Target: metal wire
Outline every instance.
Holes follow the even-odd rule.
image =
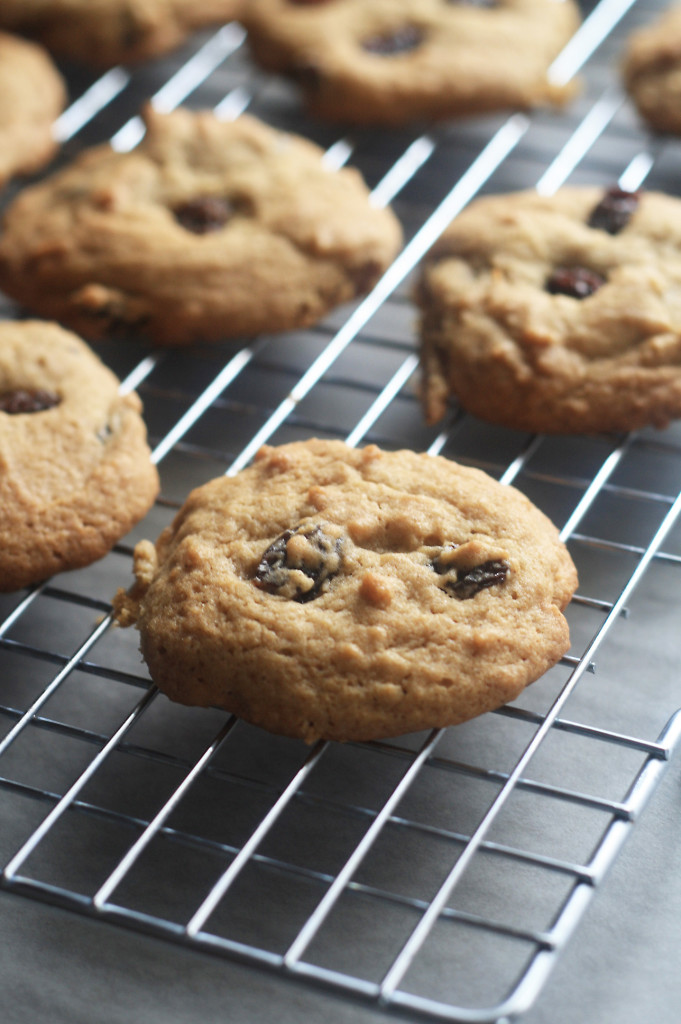
[[[3,888],[216,954],[247,961],[399,1012],[443,1021],[502,1022],[517,1018],[532,1004],[663,773],[681,733],[681,714],[660,707],[661,732],[652,739],[631,729],[565,716],[592,672],[655,566],[677,572],[681,562],[674,538],[681,514],[681,445],[674,434],[597,439],[598,459],[572,440],[565,468],[558,457],[543,465],[550,442],[540,437],[504,439],[454,409],[445,429],[427,432],[415,414],[410,384],[419,364],[410,340],[399,340],[412,315],[404,289],[414,268],[452,218],[476,195],[502,181],[505,173],[534,153],[546,114],[513,114],[479,136],[474,124],[455,153],[447,129],[387,137],[390,160],[362,133],[328,143],[325,159],[332,168],[363,157],[374,171],[373,203],[394,205],[414,227],[402,252],[365,300],[307,333],[187,354],[134,351],[134,346],[103,354],[126,364],[121,389],[142,393],[149,416],[165,426],[154,435],[153,459],[160,467],[165,490],[153,515],[162,521],[181,503],[177,493],[216,466],[232,475],[248,464],[262,443],[310,433],[343,437],[352,446],[371,440],[456,456],[494,472],[500,481],[550,496],[558,511],[562,537],[574,551],[604,551],[619,559],[616,586],[577,594],[570,610],[588,622],[573,651],[531,691],[540,693],[536,705],[519,702],[481,719],[483,763],[466,751],[465,728],[360,745],[286,745],[219,713],[205,712],[211,735],[192,718],[190,754],[165,748],[166,732],[154,733],[154,717],[172,710],[112,634],[107,569],[44,582],[0,607],[0,670],[15,686],[17,698],[0,706],[9,727],[0,741],[0,790],[23,809],[46,804],[50,811],[18,840],[0,876]],[[208,37],[149,99],[164,112],[209,90],[217,115],[230,119],[251,106],[286,118],[288,98],[268,100],[269,81],[255,73],[243,51],[245,32],[235,23]],[[627,106],[613,75],[570,124],[562,121],[560,144],[542,148],[535,188],[547,196],[583,167]],[[88,131],[109,116],[116,125],[116,102],[142,87],[134,74],[117,67],[89,85],[54,126],[57,139],[87,145]],[[469,879],[491,860],[495,883],[521,868],[541,873],[543,891],[560,881],[539,924],[490,908]],[[588,816],[587,853],[536,847],[505,830],[505,819],[517,799],[532,800],[547,838],[551,807]],[[601,0],[550,70],[554,81],[565,84],[597,54],[633,6],[631,0]],[[149,858],[161,877],[180,852],[207,859],[183,911],[169,899],[154,902],[153,885],[134,887]],[[533,766],[556,738],[587,744],[600,772],[587,782],[533,778]],[[76,750],[68,783],[32,781],[26,764],[40,761],[40,739],[71,743]],[[393,832],[406,841],[441,850],[435,874],[416,886],[394,864]],[[668,146],[639,134],[640,146],[614,174],[624,188],[638,187],[654,173]],[[214,833],[215,803],[201,803],[200,821],[183,823],[183,814],[205,785],[221,789],[220,807],[249,820],[242,835]],[[112,860],[90,836],[84,858],[72,851],[65,860],[80,867],[75,881],[64,868],[60,842],[77,851],[79,831],[90,821],[116,830],[120,850]],[[604,526],[598,510],[604,501],[630,502],[647,509],[646,527],[624,537]],[[141,773],[168,772],[173,784],[150,788],[150,806],[137,807],[113,769],[121,760]],[[95,723],[83,723],[69,703],[69,688],[80,679],[110,686]],[[488,943],[470,996],[461,975],[451,983],[449,969],[463,956],[462,933]],[[274,940],[248,894],[252,873],[262,872],[283,932]],[[640,451],[654,452],[674,467],[641,483],[629,470]],[[507,962],[500,940],[524,951],[498,992],[485,987],[492,966]],[[136,115],[111,131],[112,145],[122,152],[133,147],[145,131]],[[364,901],[371,906],[349,943],[337,920]],[[308,837],[330,813],[339,830],[336,849]],[[32,676],[44,665],[50,678],[24,687],[14,660]],[[327,779],[338,756],[356,783]],[[598,791],[602,777],[618,779],[618,796]],[[109,558],[128,564],[132,545],[123,542]],[[244,441],[233,448],[229,431],[212,431],[213,416]],[[259,754],[271,768],[265,776],[250,763]],[[415,794],[430,786],[426,812]],[[367,757],[377,769],[365,775],[359,767]],[[296,815],[312,822],[299,836]],[[358,414],[347,424],[346,399]],[[491,751],[504,752],[508,764],[497,763]],[[272,386],[272,398],[262,393],[261,378]],[[229,80],[229,88],[216,100],[212,93]],[[354,962],[349,946],[362,950]]]

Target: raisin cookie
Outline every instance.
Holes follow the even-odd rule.
[[[49,322],[0,323],[0,591],[12,591],[61,571],[84,566],[103,556],[148,511],[158,491],[158,474],[150,460],[140,402],[136,394],[119,395],[119,381],[78,337]]]
[[[176,48],[195,30],[238,17],[244,0],[117,0],[3,0],[0,4],[0,27],[27,34],[38,40],[55,53],[98,68],[110,67],[119,63],[137,62],[157,56]]]
[[[331,308],[370,289],[401,245],[401,227],[391,211],[372,207],[367,188],[355,169],[328,170],[316,144],[271,128],[247,115],[226,123],[210,113],[179,110],[165,116],[146,109],[147,135],[132,153],[115,153],[107,144],[81,155],[71,166],[21,194],[8,209],[0,249],[0,287],[29,308],[64,323],[90,339],[132,331],[159,344],[172,345],[290,329],[315,323]]]
[[[622,71],[626,88],[641,117],[657,131],[681,134],[681,6],[675,6],[667,10],[650,24],[632,33],[627,43],[623,60]]]
[[[373,445],[357,451],[338,441],[311,440],[261,449],[252,465],[233,478],[221,477],[193,491],[156,545],[142,540],[135,549],[135,586],[115,599],[115,612],[121,625],[137,624],[141,637],[141,649],[155,683],[172,699],[185,704],[220,706],[270,731],[304,739],[364,740],[457,723],[508,702],[558,660],[569,646],[568,626],[562,612],[577,585],[574,566],[552,523],[519,492],[496,482],[481,471],[413,451],[383,452]]]
[[[527,192],[481,198],[456,218],[426,258],[416,295],[421,311],[422,392],[427,420],[435,423],[445,412],[447,396],[453,394],[465,410],[487,420],[528,431],[582,433],[631,430],[647,425],[662,427],[681,414],[681,200],[657,193],[636,193],[593,187],[566,187],[550,198]]]
[[[579,25],[578,6],[571,0],[467,0],[458,3],[436,0],[251,0],[242,14],[253,56],[265,68],[291,76],[301,86],[310,111],[319,117],[350,122],[396,125],[420,118],[446,118],[512,108],[525,108],[545,103],[564,103],[574,89],[551,82],[548,67]]]
[[[63,109],[65,98],[65,88],[61,77],[46,53],[37,45],[4,33],[0,32],[0,188],[14,175],[33,172],[43,166],[52,156],[57,147],[53,134],[53,123]]]

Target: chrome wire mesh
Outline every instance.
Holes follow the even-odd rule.
[[[103,358],[143,400],[163,493],[146,520],[101,563],[0,598],[0,851],[5,889],[263,968],[407,1015],[454,1021],[507,1021],[531,1005],[661,776],[681,733],[677,672],[680,648],[674,609],[681,580],[681,428],[593,438],[533,437],[483,424],[453,408],[444,429],[425,427],[413,392],[417,363],[410,292],[414,267],[446,225],[476,194],[534,186],[547,195],[568,180],[676,191],[681,142],[647,137],[620,89],[616,64],[625,35],[654,12],[620,0],[604,0],[586,11],[584,26],[552,67],[557,82],[582,77],[582,94],[564,114],[541,111],[403,131],[353,132],[338,138],[331,128],[305,119],[294,91],[251,66],[244,31],[235,24],[191,42],[182,53],[132,72],[117,67],[95,81],[70,68],[73,101],[56,126],[64,161],[85,146],[108,138],[120,151],[132,148],[141,138],[140,104],[147,99],[163,111],[184,103],[234,117],[247,108],[272,123],[316,138],[335,167],[349,161],[363,170],[376,204],[393,204],[405,227],[406,247],[369,296],[307,331],[171,352],[149,350],[137,339],[96,346]],[[303,744],[267,735],[221,712],[174,707],[150,685],[132,634],[111,628],[110,600],[117,587],[129,585],[132,544],[168,523],[192,486],[247,465],[260,444],[314,436],[430,451],[476,466],[523,490],[556,521],[580,571],[580,588],[569,610],[571,652],[512,705],[455,729],[367,744]],[[0,309],[4,318],[22,315],[6,300]],[[655,680],[655,700],[640,684],[642,677]]]

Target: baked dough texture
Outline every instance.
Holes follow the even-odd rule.
[[[488,3],[449,3],[444,0],[318,0],[315,4],[298,0],[253,0],[245,6],[242,20],[247,27],[252,55],[266,69],[291,76],[301,87],[310,112],[322,118],[356,123],[401,124],[420,118],[449,118],[499,110],[565,103],[574,94],[574,86],[551,82],[546,70],[580,24],[579,7],[571,0],[492,0]]]
[[[147,133],[137,150],[119,154],[106,145],[84,152],[72,165],[21,193],[7,210],[0,245],[0,287],[31,310],[66,324],[88,339],[130,333],[166,346],[280,331],[313,324],[335,306],[369,290],[397,253],[402,239],[400,224],[389,210],[374,207],[359,172],[350,168],[332,170],[323,165],[321,148],[300,137],[278,131],[245,114],[233,122],[221,121],[211,113],[181,110],[165,115],[145,110]]]
[[[138,626],[142,653],[157,686],[172,699],[184,704],[221,707],[273,732],[304,739],[365,740],[458,723],[512,700],[565,653],[570,643],[563,611],[577,584],[575,568],[551,521],[517,490],[501,485],[484,473],[439,457],[407,451],[385,452],[372,445],[357,451],[339,441],[311,440],[261,449],[252,465],[233,477],[220,477],[195,490],[155,544],[144,540],[135,547],[135,586],[115,598],[115,613],[120,624]]]
[[[422,392],[427,419],[434,423],[444,414],[450,394],[467,411],[489,421],[526,431],[581,433],[634,430],[649,424],[661,428],[681,415],[681,200],[659,193],[626,193],[594,187],[566,187],[550,198],[526,192],[480,198],[455,219],[425,259],[416,295],[421,311]]]
[[[53,123],[63,109],[66,93],[62,78],[45,51],[40,46],[0,31],[0,188],[15,174],[30,173],[39,169],[51,158],[57,147],[53,132]]]
[[[176,48],[194,31],[238,17],[244,0],[3,0],[0,4],[0,26],[35,38],[56,54],[102,69],[121,63],[134,63],[153,58]]]
[[[656,131],[681,134],[681,5],[675,5],[659,15],[649,24],[632,33],[627,41],[622,66],[622,72],[626,88],[641,117]]]
[[[135,393],[120,396],[118,380],[79,338],[55,324],[36,321],[0,323],[0,592],[18,589],[64,570],[85,566],[103,556],[150,509],[158,490],[158,475],[150,459],[139,399]]]

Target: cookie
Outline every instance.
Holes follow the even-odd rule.
[[[150,460],[139,399],[135,394],[119,395],[119,381],[78,337],[51,323],[30,321],[0,323],[0,591],[12,591],[67,569],[85,566],[103,556],[148,511],[158,491],[158,475]]]
[[[471,0],[458,3],[436,0],[251,0],[242,13],[253,57],[266,69],[288,75],[299,84],[310,112],[321,118],[355,123],[397,125],[421,118],[449,118],[512,108],[525,108],[546,103],[562,104],[573,95],[573,88],[552,82],[546,70],[579,25],[579,9],[572,0]]]
[[[243,0],[113,0],[2,0],[0,7],[0,27],[26,34],[38,40],[54,53],[99,68],[110,67],[119,63],[134,63],[158,56],[178,47],[193,31],[238,17]]]
[[[92,339],[133,331],[159,344],[174,345],[285,330],[315,323],[333,306],[369,291],[402,244],[399,222],[390,211],[373,207],[363,180],[355,169],[329,170],[322,161],[322,151],[310,141],[275,130],[247,115],[227,123],[210,113],[179,110],[165,116],[146,109],[147,135],[132,153],[117,153],[105,144],[81,155],[71,166],[21,194],[7,210],[0,248],[0,287],[30,309],[60,321]]]
[[[434,423],[444,414],[448,395],[455,395],[463,409],[489,421],[526,431],[580,433],[632,430],[647,425],[662,427],[681,414],[681,200],[654,192],[634,193],[595,187],[566,187],[550,198],[528,191],[479,199],[455,219],[425,259],[416,295],[420,310],[422,393],[427,420]]]
[[[185,704],[219,706],[273,732],[304,739],[365,740],[458,723],[511,700],[562,656],[569,646],[568,626],[562,612],[577,585],[574,566],[552,523],[517,490],[499,484],[481,471],[412,451],[383,452],[373,445],[357,451],[338,441],[313,440],[260,449],[254,463],[234,477],[220,477],[195,490],[155,545],[144,540],[135,547],[135,586],[116,597],[115,610],[120,625],[136,624],[152,679],[171,699]]]
[[[622,72],[625,86],[641,117],[654,129],[660,132],[681,133],[681,6],[674,6],[655,18],[650,24],[633,32],[627,41],[622,66]]]
[[[53,135],[53,123],[63,109],[66,95],[62,79],[46,53],[37,45],[0,31],[0,188],[13,176],[36,171],[49,161],[56,149],[56,142]]]

